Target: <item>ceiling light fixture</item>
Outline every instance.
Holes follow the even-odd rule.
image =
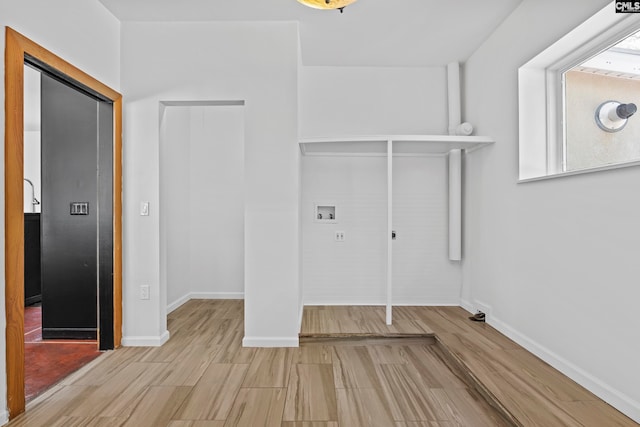
[[[327,10],[334,9],[338,9],[342,14],[344,7],[345,7],[353,3],[358,0],[297,0],[301,3],[312,8],[319,9]]]

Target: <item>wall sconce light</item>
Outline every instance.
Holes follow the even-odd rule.
[[[329,10],[334,9],[338,9],[342,14],[344,7],[345,7],[353,3],[358,0],[297,0],[301,3],[309,7],[317,9]]]
[[[607,101],[599,105],[595,113],[595,120],[599,128],[609,133],[617,132],[623,129],[627,123],[629,117],[631,117],[637,110],[636,104],[631,103],[625,104],[615,101]]]

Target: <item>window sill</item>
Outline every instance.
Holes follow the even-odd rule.
[[[609,165],[599,167],[591,168],[559,173],[523,179],[520,179],[516,182],[519,184],[539,181],[573,176],[597,172],[612,170],[631,167],[640,166],[640,160],[636,160],[638,161],[634,161]]]

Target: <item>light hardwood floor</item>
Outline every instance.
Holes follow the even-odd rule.
[[[10,426],[120,426],[220,427],[229,426],[344,427],[371,426],[398,427],[501,426],[510,424],[483,397],[498,397],[511,414],[525,425],[553,426],[558,425],[610,426],[635,424],[486,325],[469,323],[461,309],[396,308],[394,316],[394,327],[384,326],[384,310],[378,307],[346,308],[307,307],[304,314],[302,346],[296,349],[266,349],[242,348],[243,324],[243,301],[213,301],[193,300],[169,315],[170,341],[160,348],[125,348],[105,354],[86,368],[66,379],[28,407],[27,412],[11,422]],[[474,367],[473,375],[487,382],[486,389],[476,387],[463,367]],[[338,335],[346,333],[360,336],[348,340]],[[397,338],[397,334],[415,336]],[[389,338],[371,337],[386,334]]]
[[[440,344],[444,358],[451,367],[460,371],[467,381],[475,385],[476,390],[491,402],[495,403],[515,425],[532,426],[587,426],[591,427],[632,426],[639,425],[604,402],[591,393],[485,323],[472,322],[468,319],[469,313],[459,307],[393,307],[393,326],[386,326],[384,307],[305,307],[301,336],[336,336],[365,333],[387,335],[414,333],[433,333]]]

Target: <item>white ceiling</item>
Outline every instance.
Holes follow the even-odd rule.
[[[441,66],[453,61],[464,62],[504,19],[520,4],[522,0],[459,0],[455,1],[431,0],[361,0],[346,8],[342,15],[336,10],[318,10],[309,8],[293,0],[98,0],[121,21],[299,21],[303,65],[326,66]]]

